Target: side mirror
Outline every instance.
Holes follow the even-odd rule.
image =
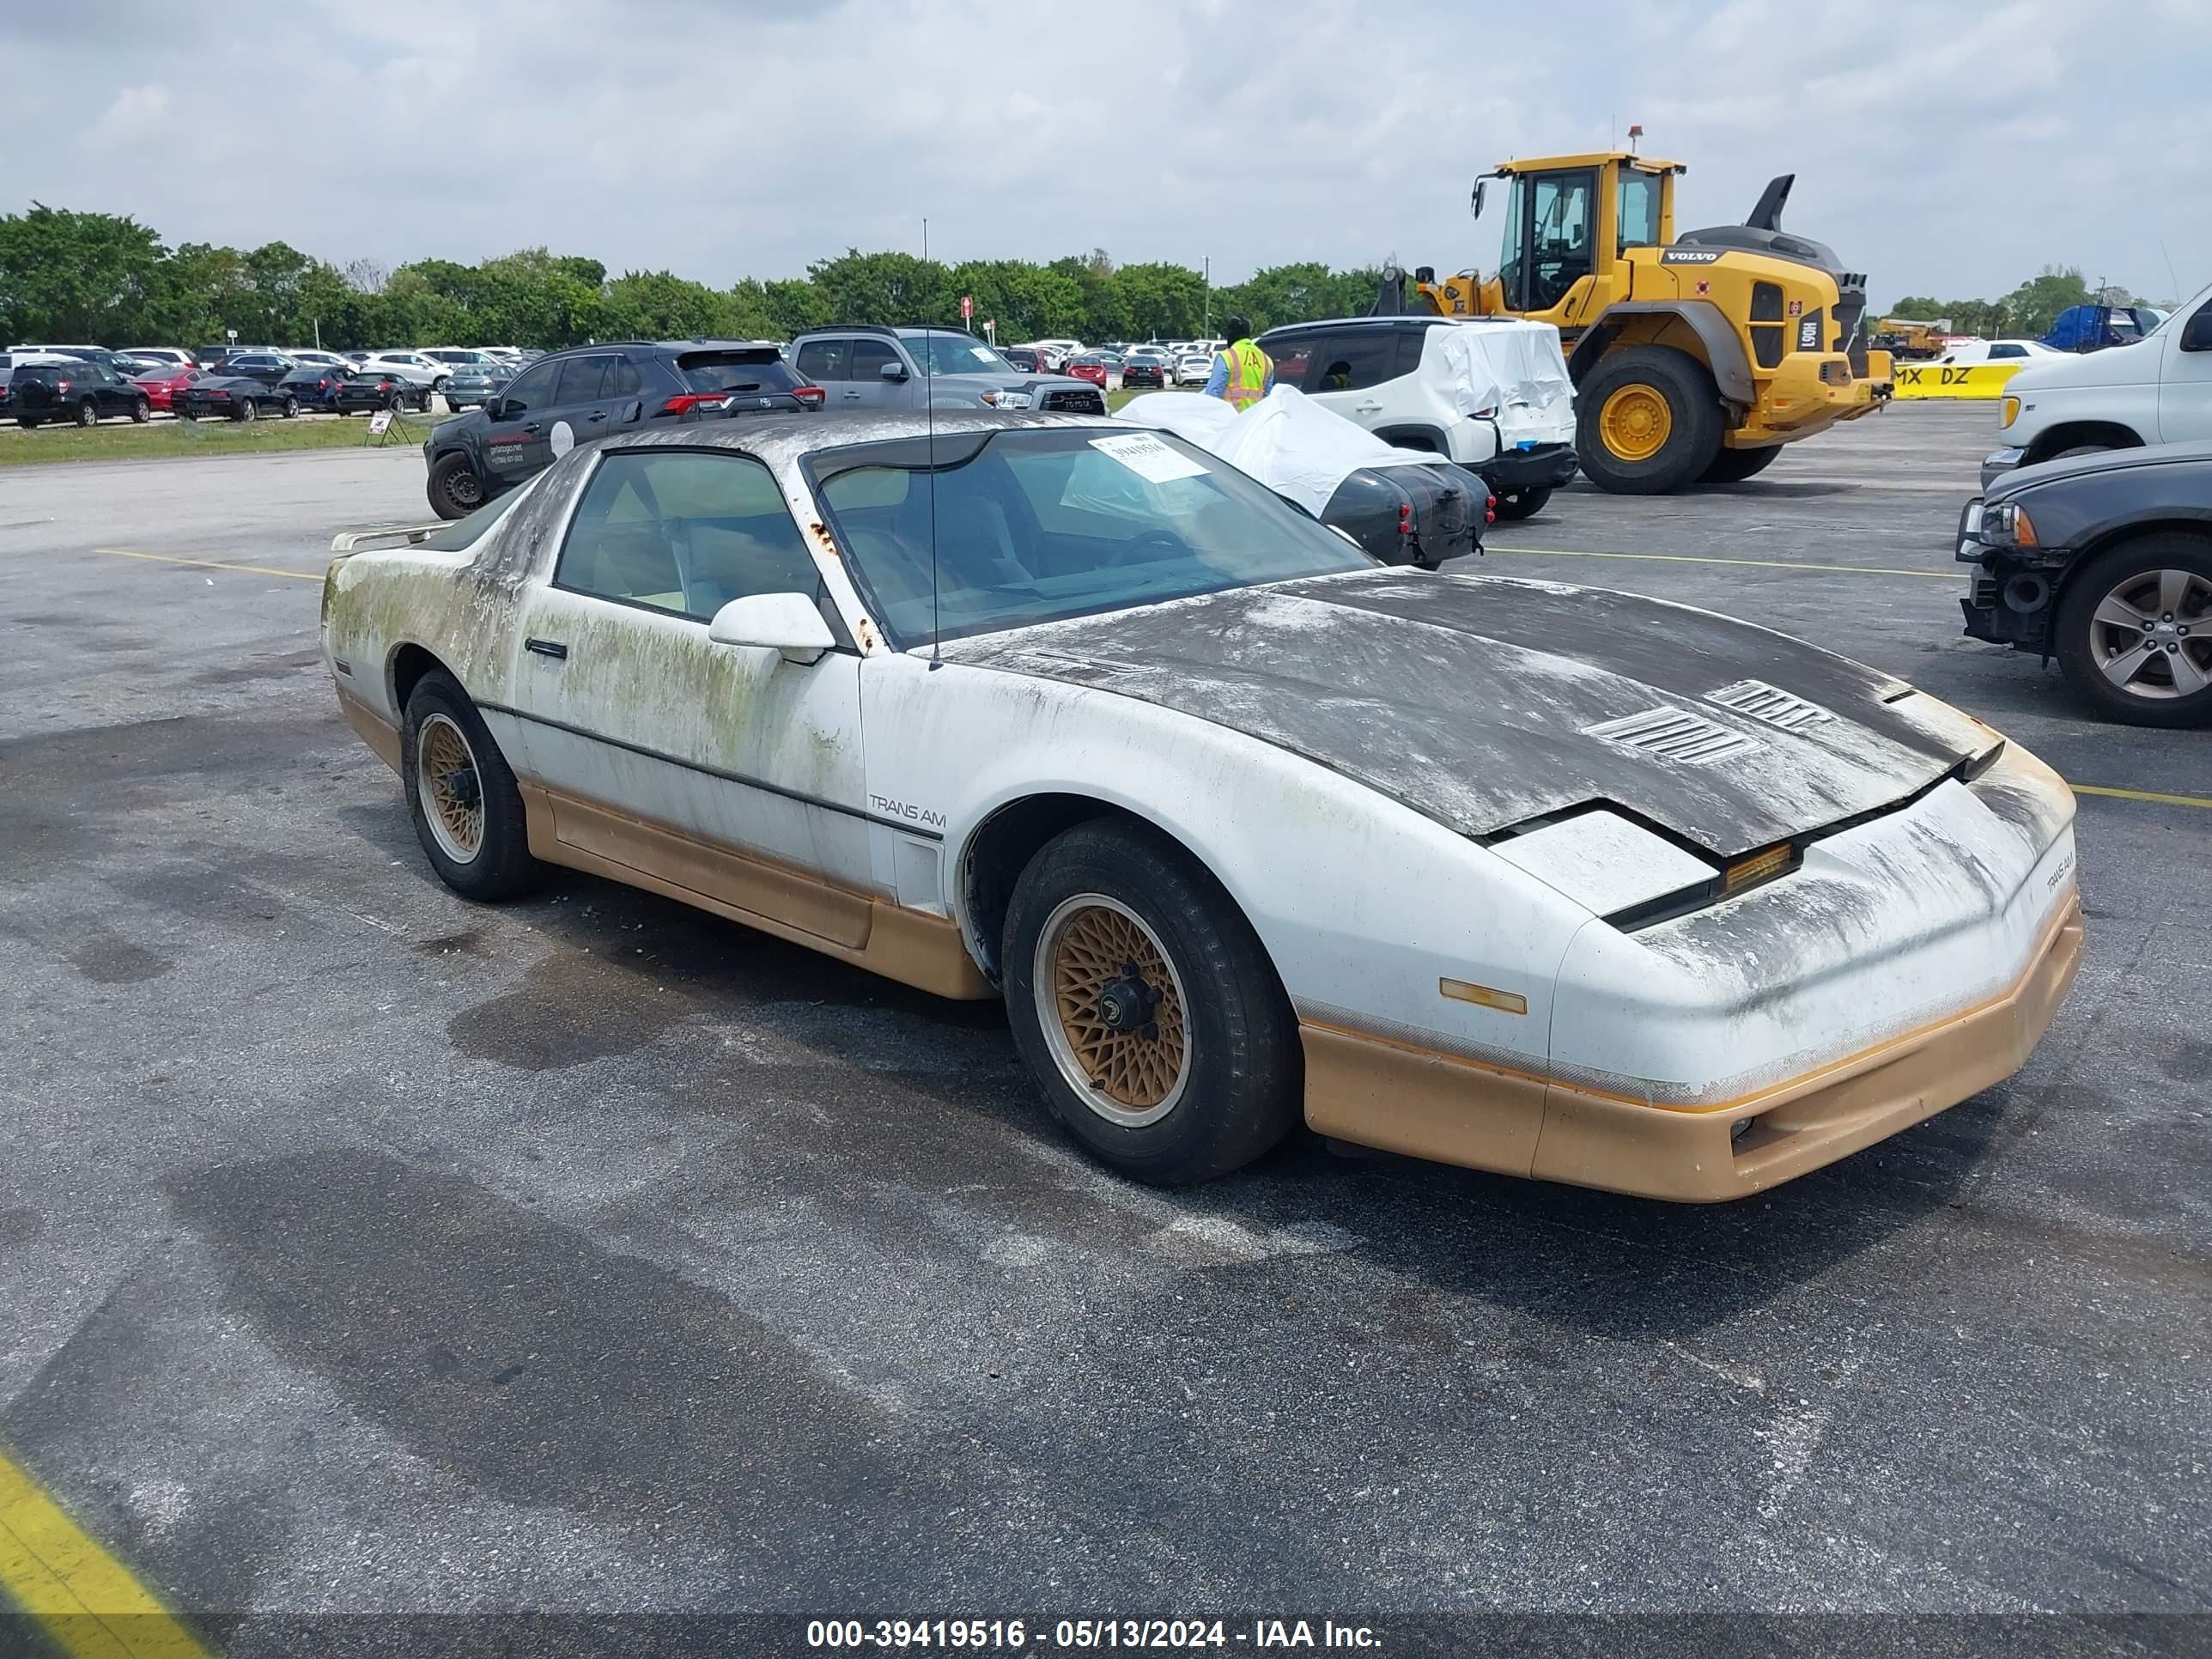
[[[1474,185],[1471,198],[1471,216],[1480,219],[1486,198],[1486,179],[1479,179]]]
[[[886,381],[902,382],[908,378],[908,372],[902,362],[893,361],[882,364],[880,370],[881,378]]]
[[[504,399],[497,395],[489,398],[482,407],[488,420],[495,422],[503,418]]]
[[[2190,318],[2184,329],[2179,348],[2185,352],[2212,351],[2212,304],[2201,308]]]
[[[709,626],[708,640],[716,644],[768,648],[779,652],[786,660],[803,665],[815,663],[836,643],[812,598],[793,592],[749,595],[730,601],[718,611]]]

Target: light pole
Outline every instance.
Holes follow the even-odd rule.
[[[1211,339],[1210,313],[1210,256],[1202,256],[1203,320],[1202,325],[1202,336]]]

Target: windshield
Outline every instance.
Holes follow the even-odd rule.
[[[1367,568],[1374,561],[1245,476],[1165,433],[1114,433],[1094,428],[1017,429],[938,440],[938,471],[930,474],[923,440],[902,440],[821,452],[806,463],[818,496],[876,616],[898,647],[991,632],[1261,583]]]
[[[1009,374],[1016,371],[990,346],[963,335],[933,334],[902,337],[902,343],[913,356],[922,373],[933,376],[981,374]]]

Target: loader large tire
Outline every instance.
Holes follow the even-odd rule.
[[[1709,369],[1689,354],[1667,346],[1628,347],[1605,356],[1577,388],[1577,453],[1583,473],[1599,487],[1612,493],[1657,494],[1676,490],[1701,479],[1722,448],[1723,415],[1717,390]]]

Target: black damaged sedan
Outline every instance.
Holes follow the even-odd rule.
[[[173,394],[173,410],[184,421],[224,417],[244,423],[268,414],[291,420],[300,413],[301,401],[294,388],[281,384],[270,385],[249,376],[204,375]]]
[[[2176,727],[2212,725],[2212,444],[2200,442],[2109,451],[2027,467],[2004,476],[1962,514],[1955,557],[1974,567],[1962,605],[1966,635],[2056,658],[2076,694],[2106,719],[2140,726]]]

